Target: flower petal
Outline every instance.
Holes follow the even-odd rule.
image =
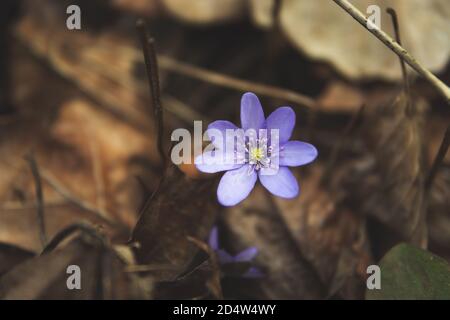
[[[222,131],[225,135],[225,131],[228,129],[236,129],[238,128],[236,125],[229,121],[225,120],[218,120],[213,122],[208,125],[208,129],[214,129]]]
[[[218,199],[221,204],[225,206],[231,206],[235,205],[245,199],[249,194],[253,188],[255,184],[257,179],[257,175],[255,170],[250,170],[249,165],[243,165],[242,167],[237,169],[226,172],[221,179],[218,187],[217,192]]]
[[[265,119],[263,110],[260,102],[258,98],[255,94],[248,92],[243,95],[241,101],[241,123],[243,130],[252,129],[258,130],[264,127]]]
[[[247,262],[252,260],[258,253],[258,249],[255,247],[250,247],[241,252],[234,257],[234,262]]]
[[[225,250],[219,249],[220,250],[216,250],[217,256],[220,264],[225,264],[234,262],[233,261],[233,257],[227,252]]]
[[[218,238],[218,230],[217,226],[214,226],[211,231],[209,236],[208,243],[212,250],[217,251],[219,247]]]
[[[279,130],[279,142],[280,144],[288,141],[292,134],[295,124],[296,119],[295,112],[289,107],[280,107],[273,112],[269,115],[266,121],[267,133],[270,137],[271,129],[275,129]]]
[[[250,267],[242,276],[242,277],[247,278],[255,279],[264,277],[265,275],[259,269],[255,267]]]
[[[293,198],[297,196],[299,192],[299,187],[297,181],[295,177],[292,173],[289,168],[285,167],[280,167],[277,174],[271,175],[258,174],[260,180],[263,186],[274,195],[284,198]]]
[[[307,164],[315,160],[318,154],[317,149],[312,145],[308,143],[299,141],[289,141],[280,147],[279,160],[279,165],[284,166],[299,166]]]
[[[214,132],[213,130],[216,130],[216,133],[219,132],[221,133],[221,139],[218,137],[209,135],[210,139],[214,140],[212,141],[213,145],[219,148],[224,148],[225,144],[226,132],[226,130],[236,130],[239,128],[231,122],[230,121],[222,120],[218,120],[209,124],[208,127],[207,131]]]
[[[239,168],[243,165],[243,160],[237,159],[233,153],[229,154],[223,153],[219,150],[215,150],[213,151],[207,151],[200,155],[195,158],[194,162],[197,169],[202,172],[207,173],[214,173],[224,171],[233,170]]]

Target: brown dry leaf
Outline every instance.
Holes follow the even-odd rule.
[[[34,185],[27,163],[23,160],[23,156],[33,150],[41,171],[44,188],[45,214],[50,237],[66,226],[76,221],[85,220],[109,228],[114,227],[116,234],[127,235],[126,228],[132,229],[136,221],[138,208],[143,200],[141,187],[134,176],[145,178],[152,177],[147,158],[152,146],[148,136],[85,99],[70,100],[75,92],[65,83],[61,84],[59,79],[46,76],[49,72],[33,64],[26,64],[22,76],[17,79],[18,84],[22,84],[21,77],[28,77],[27,84],[35,85],[29,92],[21,93],[22,85],[16,85],[18,105],[24,110],[23,115],[0,129],[7,134],[0,144],[0,153],[2,157],[0,168],[2,179],[0,186],[0,239],[32,250],[38,250]],[[42,93],[41,83],[56,84],[57,95]],[[64,103],[56,97],[65,94],[69,101]],[[40,74],[40,78],[33,79],[35,72]],[[149,186],[154,187],[151,182],[157,179],[149,179]],[[41,92],[36,98],[34,91]],[[31,105],[35,110],[28,111]],[[37,106],[44,106],[40,110]]]
[[[16,49],[13,62],[17,67],[13,69],[13,97],[19,114],[0,124],[0,173],[2,177],[0,185],[0,240],[35,251],[40,249],[37,233],[34,183],[28,166],[22,157],[32,151],[42,172],[47,229],[49,238],[67,225],[83,220],[103,226],[114,239],[126,239],[137,220],[137,212],[143,201],[143,190],[136,177],[142,178],[150,189],[156,187],[158,177],[153,176],[153,166],[157,165],[158,159],[155,155],[151,127],[137,128],[126,119],[81,96],[78,90],[45,68],[45,64],[39,63],[21,50]],[[151,120],[141,114],[141,119]]]
[[[427,221],[429,229],[430,246],[434,252],[436,252],[450,260],[450,209],[450,169],[448,165],[441,168],[436,177],[430,192],[430,197],[427,214]]]
[[[151,291],[151,283],[146,280],[142,280],[123,272],[124,264],[111,249],[106,246],[98,239],[86,234],[83,234],[57,250],[28,260],[0,278],[0,297],[6,299],[126,299],[148,298],[147,293]],[[81,284],[82,290],[68,290],[66,284],[68,276],[66,270],[69,265],[78,265],[81,270]]]
[[[147,91],[146,83],[135,77],[135,68],[137,61],[142,62],[142,53],[133,46],[131,40],[115,32],[106,32],[96,33],[91,30],[83,30],[79,32],[73,32],[60,26],[64,24],[63,16],[59,15],[57,8],[58,4],[48,1],[43,5],[29,1],[22,19],[18,23],[16,27],[16,33],[19,39],[37,56],[44,59],[61,75],[75,84],[83,91],[100,103],[106,109],[116,116],[145,132],[153,132],[153,123],[148,115],[146,95]],[[157,154],[150,154],[154,163],[158,162]],[[149,143],[153,143],[153,139],[149,139]],[[46,23],[42,24],[43,19]]]
[[[267,273],[267,279],[261,280],[261,288],[266,298],[291,299],[324,298],[330,289],[337,291],[343,287],[345,282],[352,278],[360,280],[362,276],[361,271],[371,260],[365,236],[364,224],[362,220],[345,209],[338,209],[330,194],[319,185],[321,170],[315,168],[308,176],[300,180],[302,193],[298,198],[291,200],[276,199],[272,204],[265,190],[259,187],[241,205],[228,209],[222,219],[242,246],[255,246],[261,249],[256,261]],[[346,280],[336,285],[337,266],[345,250],[351,256],[347,261],[353,262],[344,270],[339,270],[339,277]],[[364,292],[355,287],[349,296],[356,297]]]
[[[214,298],[211,294],[211,290],[207,287],[208,281],[212,279],[214,272],[210,264],[206,260],[206,262],[197,267],[186,275],[178,278],[172,281],[164,281],[156,282],[154,290],[155,299],[176,299],[187,300],[210,299]]]
[[[206,243],[202,241],[192,237],[188,237],[188,240],[195,244],[198,248],[208,255],[209,259],[209,263],[211,267],[211,272],[210,276],[206,279],[206,286],[212,294],[216,299],[223,299],[222,287],[221,286],[221,275],[219,263],[216,254]]]
[[[333,65],[346,76],[352,78],[380,77],[387,79],[401,79],[397,56],[355,21],[336,4],[332,1],[288,0],[284,0],[281,7],[280,16],[281,29],[297,48],[311,57],[318,60],[325,60]],[[365,13],[369,5],[378,5],[381,10],[382,23],[381,28],[389,34],[394,35],[390,16],[386,12],[386,8],[391,7],[395,9],[398,15],[404,46],[428,69],[435,72],[443,70],[449,60],[450,54],[450,3],[446,0],[352,0],[352,4]],[[252,0],[252,4],[254,20],[266,28],[273,24],[272,13],[273,0],[271,5],[268,0]],[[329,27],[331,20],[334,27]]]
[[[131,244],[136,248],[135,252],[139,263],[144,264],[156,264],[171,265],[173,269],[158,275],[162,279],[173,279],[184,271],[195,255],[197,248],[187,239],[188,235],[202,240],[206,237],[213,224],[219,209],[215,195],[215,179],[201,180],[196,180],[186,177],[176,166],[170,165],[164,174],[164,179],[160,186],[152,196],[144,208],[132,235]]]
[[[264,298],[285,299],[304,299],[323,298],[337,294],[347,298],[361,298],[364,293],[363,280],[366,267],[372,260],[367,238],[364,219],[351,213],[348,209],[338,207],[335,200],[328,191],[318,184],[323,170],[316,165],[307,176],[299,180],[302,191],[298,198],[291,200],[277,199],[271,204],[265,190],[258,186],[248,199],[238,206],[227,210],[223,218],[227,226],[242,246],[255,246],[261,249],[255,263],[267,273],[267,279],[263,278],[260,285]]]
[[[427,220],[429,231],[430,249],[441,256],[450,259],[450,205],[450,152],[447,152],[447,156],[443,159],[443,163],[437,174],[429,192],[429,199],[427,211]],[[441,115],[428,117],[427,126],[427,137],[429,138],[427,143],[428,151],[428,163],[433,163],[441,143],[449,122],[447,118]]]
[[[370,154],[349,164],[345,173],[339,174],[344,180],[338,179],[341,186],[348,189],[349,195],[355,203],[359,203],[359,209],[363,213],[374,217],[385,225],[391,231],[396,233],[397,241],[402,239],[423,247],[427,246],[427,237],[425,215],[424,182],[425,169],[424,126],[426,108],[424,101],[415,97],[413,101],[402,92],[392,101],[382,104],[370,105],[366,108],[365,125],[367,139],[366,145],[370,150]]]
[[[426,126],[427,142],[427,163],[433,163],[434,160],[442,142],[442,138],[445,133],[450,121],[450,117],[449,117],[444,114],[430,114],[427,118]],[[448,164],[450,163],[450,152],[447,153],[443,161]]]
[[[113,6],[119,9],[131,12],[131,13],[147,16],[152,16],[156,15],[159,11],[161,5],[159,0],[106,0]]]
[[[317,101],[320,106],[320,111],[331,112],[352,112],[362,105],[364,101],[364,95],[361,91],[356,88],[345,83],[340,81],[334,81],[326,87],[319,97]]]
[[[314,267],[318,272],[323,283],[327,284],[328,296],[333,295],[342,289],[342,294],[347,294],[346,298],[353,299],[362,297],[364,293],[363,283],[366,276],[365,270],[372,260],[367,235],[364,218],[354,213],[340,203],[338,197],[342,191],[329,191],[319,184],[324,170],[316,164],[309,172],[305,179],[299,179],[302,191],[301,196],[291,201],[280,199],[276,200],[279,209],[285,220],[289,230],[297,242],[304,256]]]
[[[17,265],[28,259],[32,258],[35,254],[34,253],[16,246],[11,245],[2,243],[0,243],[0,277],[7,272]]]
[[[150,155],[153,147],[152,139],[148,139],[151,133],[146,134],[125,122],[119,120],[110,114],[85,100],[73,100],[63,105],[50,132],[52,139],[46,145],[52,146],[50,151],[44,148],[41,158],[42,168],[47,168],[68,189],[79,197],[88,201],[101,210],[115,215],[109,218],[120,222],[125,226],[132,228],[136,222],[137,212],[142,199],[138,194],[142,193],[138,182],[135,177],[152,177],[152,173],[145,169],[146,164],[151,163]],[[147,182],[152,189],[156,186],[155,177]],[[133,159],[141,160],[133,164]]]
[[[34,183],[29,167],[23,157],[31,151],[41,148],[48,137],[48,129],[53,123],[55,112],[63,102],[75,95],[75,91],[69,87],[56,76],[48,72],[41,64],[34,62],[20,50],[16,50],[14,63],[17,67],[13,75],[13,98],[18,110],[17,115],[6,122],[0,125],[0,174],[2,178],[0,182],[0,241],[16,245],[32,251],[37,251],[41,249],[38,235],[37,225]],[[46,218],[48,235],[51,236],[67,225],[77,220],[87,220],[96,223],[104,223],[101,219],[70,204],[44,182],[44,198],[47,202]],[[54,89],[50,93],[42,89],[42,83],[46,83]],[[65,159],[73,160],[71,156]]]
[[[277,212],[272,211],[263,187],[256,186],[248,198],[240,204],[225,211],[222,218],[227,228],[231,231],[232,239],[236,240],[230,243],[241,248],[253,246],[260,249],[255,261],[256,266],[263,269],[265,276],[258,284],[263,299],[315,299],[324,298],[326,294],[315,271],[299,250],[296,243],[291,238],[285,224],[280,219]],[[252,294],[258,296],[261,294]]]
[[[275,0],[248,0],[249,2],[251,16],[255,24],[261,27],[269,29],[273,26],[273,17],[275,4]]]
[[[245,14],[246,5],[246,1],[238,0],[192,0],[188,1],[182,0],[162,0],[165,7],[171,14],[180,19],[193,23],[201,24],[212,23],[219,23],[237,19]]]

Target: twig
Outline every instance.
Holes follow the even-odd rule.
[[[396,41],[397,41],[399,45],[402,45],[399,26],[398,19],[396,12],[393,8],[387,8],[387,12],[391,17],[394,29]],[[409,96],[408,94],[410,91],[409,79],[408,78],[407,71],[404,59],[400,57],[399,57],[402,73],[404,84],[404,88],[409,100]]]
[[[446,101],[450,106],[450,88],[432,73],[421,65],[410,53],[383,31],[367,19],[364,14],[360,11],[347,0],[332,0],[356,20],[364,27],[407,63],[418,73],[423,77],[441,93],[446,100]]]
[[[166,155],[163,146],[163,109],[161,104],[158,68],[158,63],[154,43],[154,39],[149,36],[145,22],[143,20],[139,20],[136,24],[141,40],[146,68],[147,75],[149,82],[149,90],[153,106],[153,111],[156,118],[157,134],[157,148],[165,168],[167,164]]]
[[[80,231],[90,235],[94,238],[98,240],[102,243],[106,245],[106,240],[98,233],[96,229],[89,225],[84,223],[77,223],[69,226],[62,230],[53,237],[50,242],[46,245],[40,255],[44,255],[52,251],[65,239],[76,232]]]
[[[101,160],[99,156],[99,152],[97,144],[95,141],[87,139],[89,141],[89,145],[91,153],[93,172],[92,171],[96,193],[96,199],[97,197],[96,206],[101,210],[105,210],[106,206],[105,185],[103,177],[102,170]]]
[[[0,203],[0,210],[11,211],[17,211],[35,209],[37,208],[37,204],[34,202],[25,202],[25,203],[18,201],[7,201],[3,203]],[[67,205],[67,201],[63,200],[58,200],[60,201],[47,201],[43,204],[45,208],[53,207],[57,207]]]
[[[42,188],[41,178],[37,164],[33,156],[30,154],[26,156],[26,157],[31,169],[35,183],[35,187],[37,202],[37,215],[39,230],[40,240],[43,248],[46,246],[47,242],[45,223],[44,210],[44,204]]]
[[[282,4],[282,0],[275,0],[274,4],[273,2],[272,13],[272,18],[274,22],[274,24],[278,29],[280,26],[280,15]]]
[[[192,126],[194,120],[202,120],[208,123],[213,121],[205,115],[198,112],[178,99],[172,96],[167,95],[162,97],[162,100],[164,105],[164,109],[169,112],[181,119],[185,121]]]
[[[329,178],[335,165],[339,155],[347,139],[351,132],[352,132],[364,113],[365,106],[364,104],[360,106],[357,112],[353,114],[353,115],[336,144],[334,144],[332,151],[321,178],[320,180],[320,184],[324,184]]]
[[[84,210],[88,211],[92,213],[99,219],[103,222],[111,226],[118,226],[116,222],[111,219],[111,215],[107,212],[97,208],[89,203],[79,198],[74,195],[62,185],[52,176],[48,173],[42,170],[41,175],[42,179],[46,181],[49,185],[65,199],[75,205]]]
[[[425,185],[425,192],[429,192],[432,186],[433,182],[442,163],[445,157],[447,152],[450,145],[450,126],[448,126],[438,152],[436,156],[427,178],[424,185]]]
[[[224,299],[221,284],[220,277],[221,279],[221,273],[220,266],[217,255],[207,244],[200,240],[194,237],[187,236],[187,240],[195,245],[209,256],[209,260],[212,268],[212,273],[211,277],[207,282],[207,286],[210,291],[214,296],[215,298],[220,299]]]
[[[137,21],[136,26],[141,39],[142,44],[147,76],[149,81],[149,89],[153,104],[154,112],[156,117],[158,130],[157,135],[158,143],[157,141],[158,150],[163,162],[163,172],[156,188],[153,192],[147,199],[139,212],[139,217],[143,216],[152,203],[154,198],[159,194],[166,178],[167,172],[169,168],[169,163],[167,160],[166,154],[163,149],[163,145],[162,141],[163,137],[163,110],[160,99],[160,91],[158,70],[157,63],[157,58],[154,47],[154,40],[149,36],[146,23],[142,19]],[[134,232],[130,238],[129,243],[134,242]],[[153,219],[157,220],[158,216],[154,214]],[[142,218],[139,218],[137,224],[139,224]]]
[[[311,98],[293,91],[273,86],[253,82],[236,78],[212,71],[200,68],[181,62],[169,57],[160,55],[159,58],[159,62],[162,69],[164,69],[181,74],[220,86],[241,91],[250,91],[258,94],[288,101],[305,107],[312,108],[316,107],[316,102]]]
[[[151,265],[129,265],[125,267],[124,272],[133,273],[140,273],[158,271],[162,271],[160,270],[167,271],[175,271],[178,269],[171,265],[167,264],[155,264]]]

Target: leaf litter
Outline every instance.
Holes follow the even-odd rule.
[[[382,84],[373,88],[346,82],[344,86],[339,75],[319,71],[325,67],[305,62],[307,74],[320,85],[303,91],[325,102],[326,108],[316,112],[308,130],[303,128],[311,111],[296,107],[301,129],[293,133],[300,138],[312,131],[311,139],[319,148],[319,164],[295,173],[301,177],[301,196],[290,201],[273,198],[258,186],[243,204],[226,209],[217,205],[215,192],[219,177],[203,177],[191,166],[180,168],[165,161],[171,147],[164,142],[171,129],[184,125],[194,117],[235,119],[238,108],[215,108],[213,101],[236,105],[238,93],[178,77],[165,70],[159,74],[155,56],[149,61],[150,100],[146,94],[147,78],[136,75],[136,66],[142,66],[140,48],[125,35],[137,35],[126,23],[111,28],[84,31],[74,36],[55,31],[52,42],[48,42],[48,32],[59,22],[49,1],[39,8],[27,1],[27,13],[20,18],[15,30],[12,94],[17,113],[0,119],[0,173],[0,297],[27,299],[217,299],[226,298],[301,299],[362,299],[364,295],[367,266],[376,262],[399,242],[407,242],[433,251],[448,259],[449,169],[444,156],[430,184],[426,184],[442,136],[435,125],[448,115],[404,89],[394,97],[387,97],[392,88]],[[222,243],[231,255],[253,246],[258,248],[255,264],[265,276],[255,279],[228,278],[207,244],[208,235],[215,224],[220,230]],[[220,57],[202,63],[214,49],[205,41],[185,43],[175,36],[181,27],[165,27],[151,22],[150,27],[156,38],[162,30],[173,36],[155,43],[176,56],[185,56],[187,60],[199,54],[200,63],[219,70]],[[85,275],[82,292],[66,290],[66,267],[71,264],[80,265]],[[43,207],[36,198],[36,179],[23,157],[31,152],[39,170]],[[260,75],[248,73],[237,58],[231,73],[250,78]],[[351,114],[362,101],[367,105],[352,125]],[[295,64],[289,49],[282,49],[278,55]],[[182,37],[194,39],[198,30],[186,28]],[[275,77],[273,82],[294,90],[287,77],[281,81]],[[127,5],[123,4],[118,13],[130,21]],[[38,209],[42,211],[45,228],[39,228]],[[42,14],[47,14],[47,24],[36,24]],[[278,106],[280,97],[264,98]],[[420,90],[422,83],[414,81],[409,85]],[[346,125],[350,130],[345,134],[339,134]],[[254,44],[267,43],[255,37]],[[45,238],[43,253],[40,240]]]

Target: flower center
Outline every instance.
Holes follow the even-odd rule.
[[[250,159],[254,161],[259,161],[263,159],[264,157],[264,150],[261,148],[255,147],[257,148],[252,148],[250,151]]]
[[[251,139],[247,144],[246,151],[247,155],[246,162],[252,165],[252,169],[258,170],[261,168],[268,168],[271,162],[270,155],[271,151],[271,147],[267,147],[267,139]]]

